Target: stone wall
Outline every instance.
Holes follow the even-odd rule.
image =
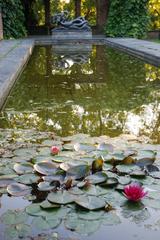
[[[2,17],[1,8],[0,10],[0,40],[3,39],[3,26]]]

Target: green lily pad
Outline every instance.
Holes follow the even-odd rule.
[[[93,220],[101,220],[101,219],[103,216],[105,212],[104,211],[100,211],[101,210],[97,211],[78,211],[77,214],[79,219],[92,221]]]
[[[97,173],[90,175],[85,178],[85,180],[87,180],[92,184],[97,184],[105,182],[107,179],[107,174],[103,172],[97,172]]]
[[[19,174],[23,174],[32,173],[33,171],[33,165],[30,163],[16,163],[13,168],[14,168],[15,172]]]
[[[156,199],[146,198],[145,197],[142,201],[144,205],[151,208],[160,209],[160,201]]]
[[[133,165],[117,165],[116,167],[119,172],[123,174],[129,174],[134,171],[139,170],[141,169],[137,166]]]
[[[131,181],[131,180],[130,176],[123,176],[125,177],[121,176],[118,176],[118,179],[117,177],[119,184],[126,185],[130,183]]]
[[[95,210],[103,208],[106,204],[104,200],[95,196],[82,196],[84,195],[80,196],[75,200],[76,204],[86,209],[91,210]]]
[[[58,204],[53,204],[46,200],[40,203],[40,207],[42,207],[44,209],[50,209],[54,208],[58,208],[61,206]]]
[[[68,190],[68,192],[74,195],[81,195],[85,193],[80,189],[77,187],[72,187],[72,188]]]
[[[52,159],[52,161],[60,163],[66,162],[71,160],[70,159],[69,157],[61,156],[53,156]]]
[[[58,165],[55,163],[53,163],[49,161],[44,161],[42,162],[36,163],[34,166],[35,171],[36,171],[41,174],[44,175],[52,175],[56,173]]]
[[[0,188],[5,188],[6,187],[15,181],[15,177],[17,177],[17,175],[3,175],[1,176],[0,177]]]
[[[88,175],[90,170],[89,166],[87,165],[77,165],[79,166],[74,166],[68,169],[67,172],[67,176],[68,176],[72,177],[76,179],[80,179]]]
[[[14,225],[7,227],[9,228],[6,228],[4,233],[5,239],[5,240],[9,240],[11,239],[15,240],[19,239],[23,239],[29,235],[30,235],[31,231],[31,229],[29,225],[25,224],[16,224],[18,225]]]
[[[34,203],[26,207],[26,213],[32,216],[44,216],[44,212],[40,206],[40,204],[38,203]]]
[[[74,146],[75,151],[79,151],[78,152],[80,151],[91,152],[97,149],[96,148],[96,147],[92,145],[80,143],[76,143]]]
[[[150,172],[150,176],[152,176],[154,178],[160,179],[160,171],[156,171],[151,173]]]
[[[90,186],[86,187],[83,189],[84,193],[88,194],[86,195],[97,196],[104,195],[109,191],[107,190],[106,189],[99,186],[92,185],[88,185]]]
[[[32,189],[32,188],[23,184],[17,183],[13,183],[9,185],[8,184],[7,191],[7,192],[13,196],[24,196],[30,194],[30,193]]]
[[[104,143],[100,143],[102,144],[99,144],[97,148],[99,151],[103,151],[110,152],[112,153],[114,150],[114,149],[113,145]]]
[[[41,217],[36,217],[38,218],[34,218],[32,222],[32,224],[33,228],[41,230],[48,230],[54,228],[55,228],[61,223],[60,219],[47,220]]]
[[[77,233],[85,235],[89,235],[94,233],[95,232],[100,228],[101,222],[101,221],[94,220],[90,221],[91,220],[86,220],[78,218],[77,214],[73,213],[71,215],[70,213],[65,221],[65,226],[66,228],[76,232]]]
[[[53,203],[62,204],[66,204],[74,202],[74,195],[73,195],[66,191],[59,191],[50,193],[49,194],[47,198],[48,200],[49,201]]]
[[[7,212],[6,212],[1,216],[1,220],[3,223],[8,225],[17,224],[21,223],[26,222],[26,221],[28,217],[26,213],[22,211],[12,210],[7,210]]]
[[[145,172],[144,172],[140,170],[134,170],[136,171],[132,171],[130,174],[130,176],[137,178],[144,178],[146,176]]]
[[[115,212],[108,212],[106,213],[102,216],[103,222],[102,221],[103,225],[116,225],[121,223],[121,221],[119,217]]]
[[[63,182],[64,178],[64,176],[60,174],[57,174],[53,175],[43,176],[42,179],[47,182],[51,182],[56,181]]]
[[[105,182],[101,184],[101,186],[106,187],[113,187],[118,184],[118,182],[117,178],[108,178]]]
[[[38,190],[41,191],[50,191],[56,188],[55,187],[55,186],[50,184],[49,182],[40,182],[38,185]]]
[[[21,148],[14,151],[14,153],[15,156],[18,156],[23,158],[24,157],[31,158],[35,156],[37,154],[36,149],[32,148]]]
[[[30,185],[34,183],[37,183],[39,179],[39,177],[34,174],[24,174],[26,175],[22,175],[15,178],[15,182],[16,181],[23,184]]]
[[[150,150],[142,150],[140,151],[139,151],[136,157],[135,157],[137,161],[136,164],[137,165],[141,167],[142,167],[153,164],[153,163],[155,160],[156,155],[154,151]]]
[[[117,208],[119,206],[124,206],[122,205],[126,202],[126,198],[122,195],[124,194],[122,194],[117,191],[109,190],[108,188],[108,193],[102,196],[105,201],[112,206]]]

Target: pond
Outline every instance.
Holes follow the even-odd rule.
[[[101,45],[80,45],[73,47],[60,45],[48,46],[36,46],[29,62],[13,88],[0,115],[0,193],[1,197],[0,220],[0,239],[50,240],[95,240],[99,239],[106,240],[114,240],[119,237],[131,240],[142,240],[159,239],[160,223],[160,116],[160,70],[157,68],[131,56]],[[128,201],[124,193],[125,187],[133,183],[144,191],[147,195],[140,202]],[[57,153],[53,152],[52,145],[57,149]]]
[[[137,136],[147,136],[155,143],[160,143],[160,135],[159,131],[160,123],[160,92],[159,88],[160,80],[160,70],[133,57],[110,48],[99,45],[100,46],[93,46],[81,47],[78,53],[69,46],[65,48],[57,46],[37,46],[28,64],[23,73],[20,77],[7,100],[5,107],[0,116],[0,128],[19,128],[30,129],[31,127],[41,131],[54,131],[57,135],[66,136],[78,133],[86,133],[94,136],[107,135],[113,137],[125,133],[133,134]]]

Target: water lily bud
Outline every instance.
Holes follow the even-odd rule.
[[[55,155],[59,153],[60,150],[59,147],[55,146],[52,146],[51,149],[51,154]]]

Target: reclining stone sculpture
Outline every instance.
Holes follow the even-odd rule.
[[[55,30],[53,31],[60,30],[74,30],[74,31],[78,30],[87,31],[91,31],[91,27],[90,27],[88,22],[85,18],[81,16],[76,18],[77,19],[69,20],[68,21],[69,16],[69,12],[67,11],[63,11],[65,12],[58,13],[53,16],[52,17],[51,19],[52,23],[57,25],[57,27],[53,29]]]

